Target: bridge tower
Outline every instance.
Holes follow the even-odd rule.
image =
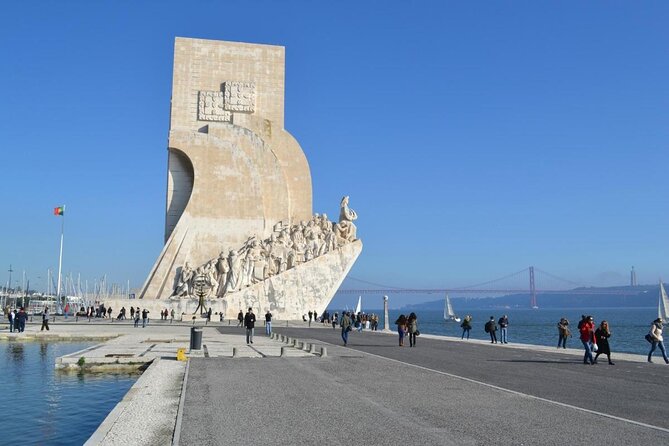
[[[530,265],[529,269],[530,283],[530,307],[533,308],[538,308],[537,304],[536,295],[535,278],[534,271],[534,267]]]

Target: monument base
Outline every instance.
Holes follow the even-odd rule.
[[[241,290],[227,294],[221,298],[204,299],[204,312],[211,308],[213,321],[218,321],[222,312],[225,320],[236,319],[240,309],[244,314],[250,306],[253,309],[259,322],[268,309],[276,320],[299,320],[311,310],[320,315],[327,308],[334,295],[362,250],[362,241],[356,240],[328,253],[296,267]],[[175,312],[174,320],[192,321],[194,314],[196,323],[201,322],[198,298],[180,298],[175,297],[166,299],[111,299],[102,301],[107,308],[111,307],[115,318],[122,307],[126,307],[126,317],[130,317],[130,306],[148,310],[150,319],[159,319],[161,311]]]

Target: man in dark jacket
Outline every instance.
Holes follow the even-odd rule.
[[[40,331],[42,331],[46,328],[47,331],[49,331],[49,312],[48,307],[45,307],[42,316],[42,325]]]
[[[244,325],[246,329],[246,340],[247,344],[253,343],[254,325],[256,320],[256,316],[255,316],[251,307],[249,306],[248,311],[244,317]]]
[[[15,324],[18,324],[18,331],[20,332],[24,332],[26,323],[28,316],[25,310],[22,306],[16,316],[16,320]]]
[[[497,343],[496,332],[498,328],[494,318],[494,316],[491,316],[489,321],[485,324],[485,331],[489,334],[491,339],[491,343]]]
[[[507,343],[507,329],[509,322],[507,315],[504,315],[499,319],[498,324],[500,328],[500,343],[506,344]]]

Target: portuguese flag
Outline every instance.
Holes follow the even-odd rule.
[[[63,216],[64,214],[64,206],[59,206],[61,207],[55,207],[54,210],[54,215],[59,216]]]

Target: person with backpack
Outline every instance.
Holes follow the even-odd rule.
[[[663,343],[663,338],[662,334],[663,330],[663,320],[660,318],[658,318],[653,321],[648,335],[651,343],[651,348],[648,354],[648,363],[653,363],[651,358],[653,353],[659,345],[659,347],[665,361],[665,363],[669,364],[669,359],[667,355],[665,347]]]
[[[471,321],[472,323],[472,318],[470,315],[466,315],[464,318],[462,323],[460,327],[463,329],[461,339],[464,339],[466,333],[467,338],[468,340],[470,335],[470,331],[472,328]]]
[[[484,329],[485,332],[489,334],[491,339],[491,343],[497,343],[496,331],[498,329],[494,316],[491,316],[489,321],[485,324]]]
[[[597,347],[596,340],[594,333],[594,320],[592,316],[588,316],[579,323],[579,328],[580,338],[584,347],[585,352],[583,360],[583,363],[592,365],[595,363],[592,354],[593,350],[597,351]]]

